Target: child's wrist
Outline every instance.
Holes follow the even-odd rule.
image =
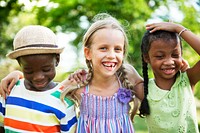
[[[24,77],[23,73],[20,71],[18,71],[19,75],[19,79],[23,79]]]
[[[184,27],[182,29],[178,34],[180,36],[186,31],[190,31],[190,30]]]

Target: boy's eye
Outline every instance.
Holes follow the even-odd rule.
[[[33,72],[31,71],[24,70],[24,73],[27,74],[33,74]]]
[[[52,69],[50,68],[46,68],[42,70],[44,71],[42,72],[48,72]]]

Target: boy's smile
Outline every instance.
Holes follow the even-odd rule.
[[[23,56],[19,58],[19,62],[22,68],[23,74],[24,72],[25,81],[25,85],[27,89],[37,91],[44,91],[48,89],[46,88],[50,89],[52,88],[51,84],[49,84],[55,76],[56,72],[55,68],[56,66],[56,55],[52,54],[44,54],[42,55],[35,55]]]

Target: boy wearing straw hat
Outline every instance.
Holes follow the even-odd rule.
[[[56,69],[55,69],[59,62],[60,58],[60,54],[63,50],[63,48],[59,48],[56,44],[56,36],[51,30],[46,27],[37,25],[29,25],[31,26],[26,26],[19,31],[16,35],[13,42],[14,50],[7,55],[9,58],[17,60],[22,70],[25,79],[20,79],[13,88],[10,94],[5,101],[4,97],[0,97],[0,119],[1,129],[7,132],[75,132],[77,120],[75,113],[74,107],[74,103],[70,100],[66,98],[62,102],[60,99],[60,94],[63,88],[62,84],[56,84],[53,80],[56,74]],[[69,81],[69,85],[70,83],[73,81]]]

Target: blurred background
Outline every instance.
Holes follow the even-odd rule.
[[[145,31],[145,25],[149,23],[165,21],[169,21],[170,20],[176,23],[180,23],[192,31],[200,37],[200,0],[99,0],[27,0],[0,0],[0,80],[13,70],[20,70],[16,61],[6,58],[7,53],[12,50],[12,41],[17,31],[26,25],[33,25],[37,24],[46,26],[53,30],[58,35],[58,45],[66,47],[64,51],[61,55],[61,61],[57,69],[56,81],[61,81],[71,73],[79,68],[86,68],[82,47],[82,38],[94,15],[104,12],[108,13],[117,18],[123,25],[127,33],[129,40],[129,53],[127,59],[129,63],[133,65],[140,74],[142,74],[140,47],[141,39]],[[191,66],[199,60],[199,55],[194,51],[183,41],[183,57],[188,61]],[[147,131],[146,125],[143,119],[136,116],[134,124],[137,133],[146,133]],[[197,105],[197,113],[199,124],[200,122],[200,107],[199,103],[200,95],[200,86],[198,83],[195,88],[195,97]]]

